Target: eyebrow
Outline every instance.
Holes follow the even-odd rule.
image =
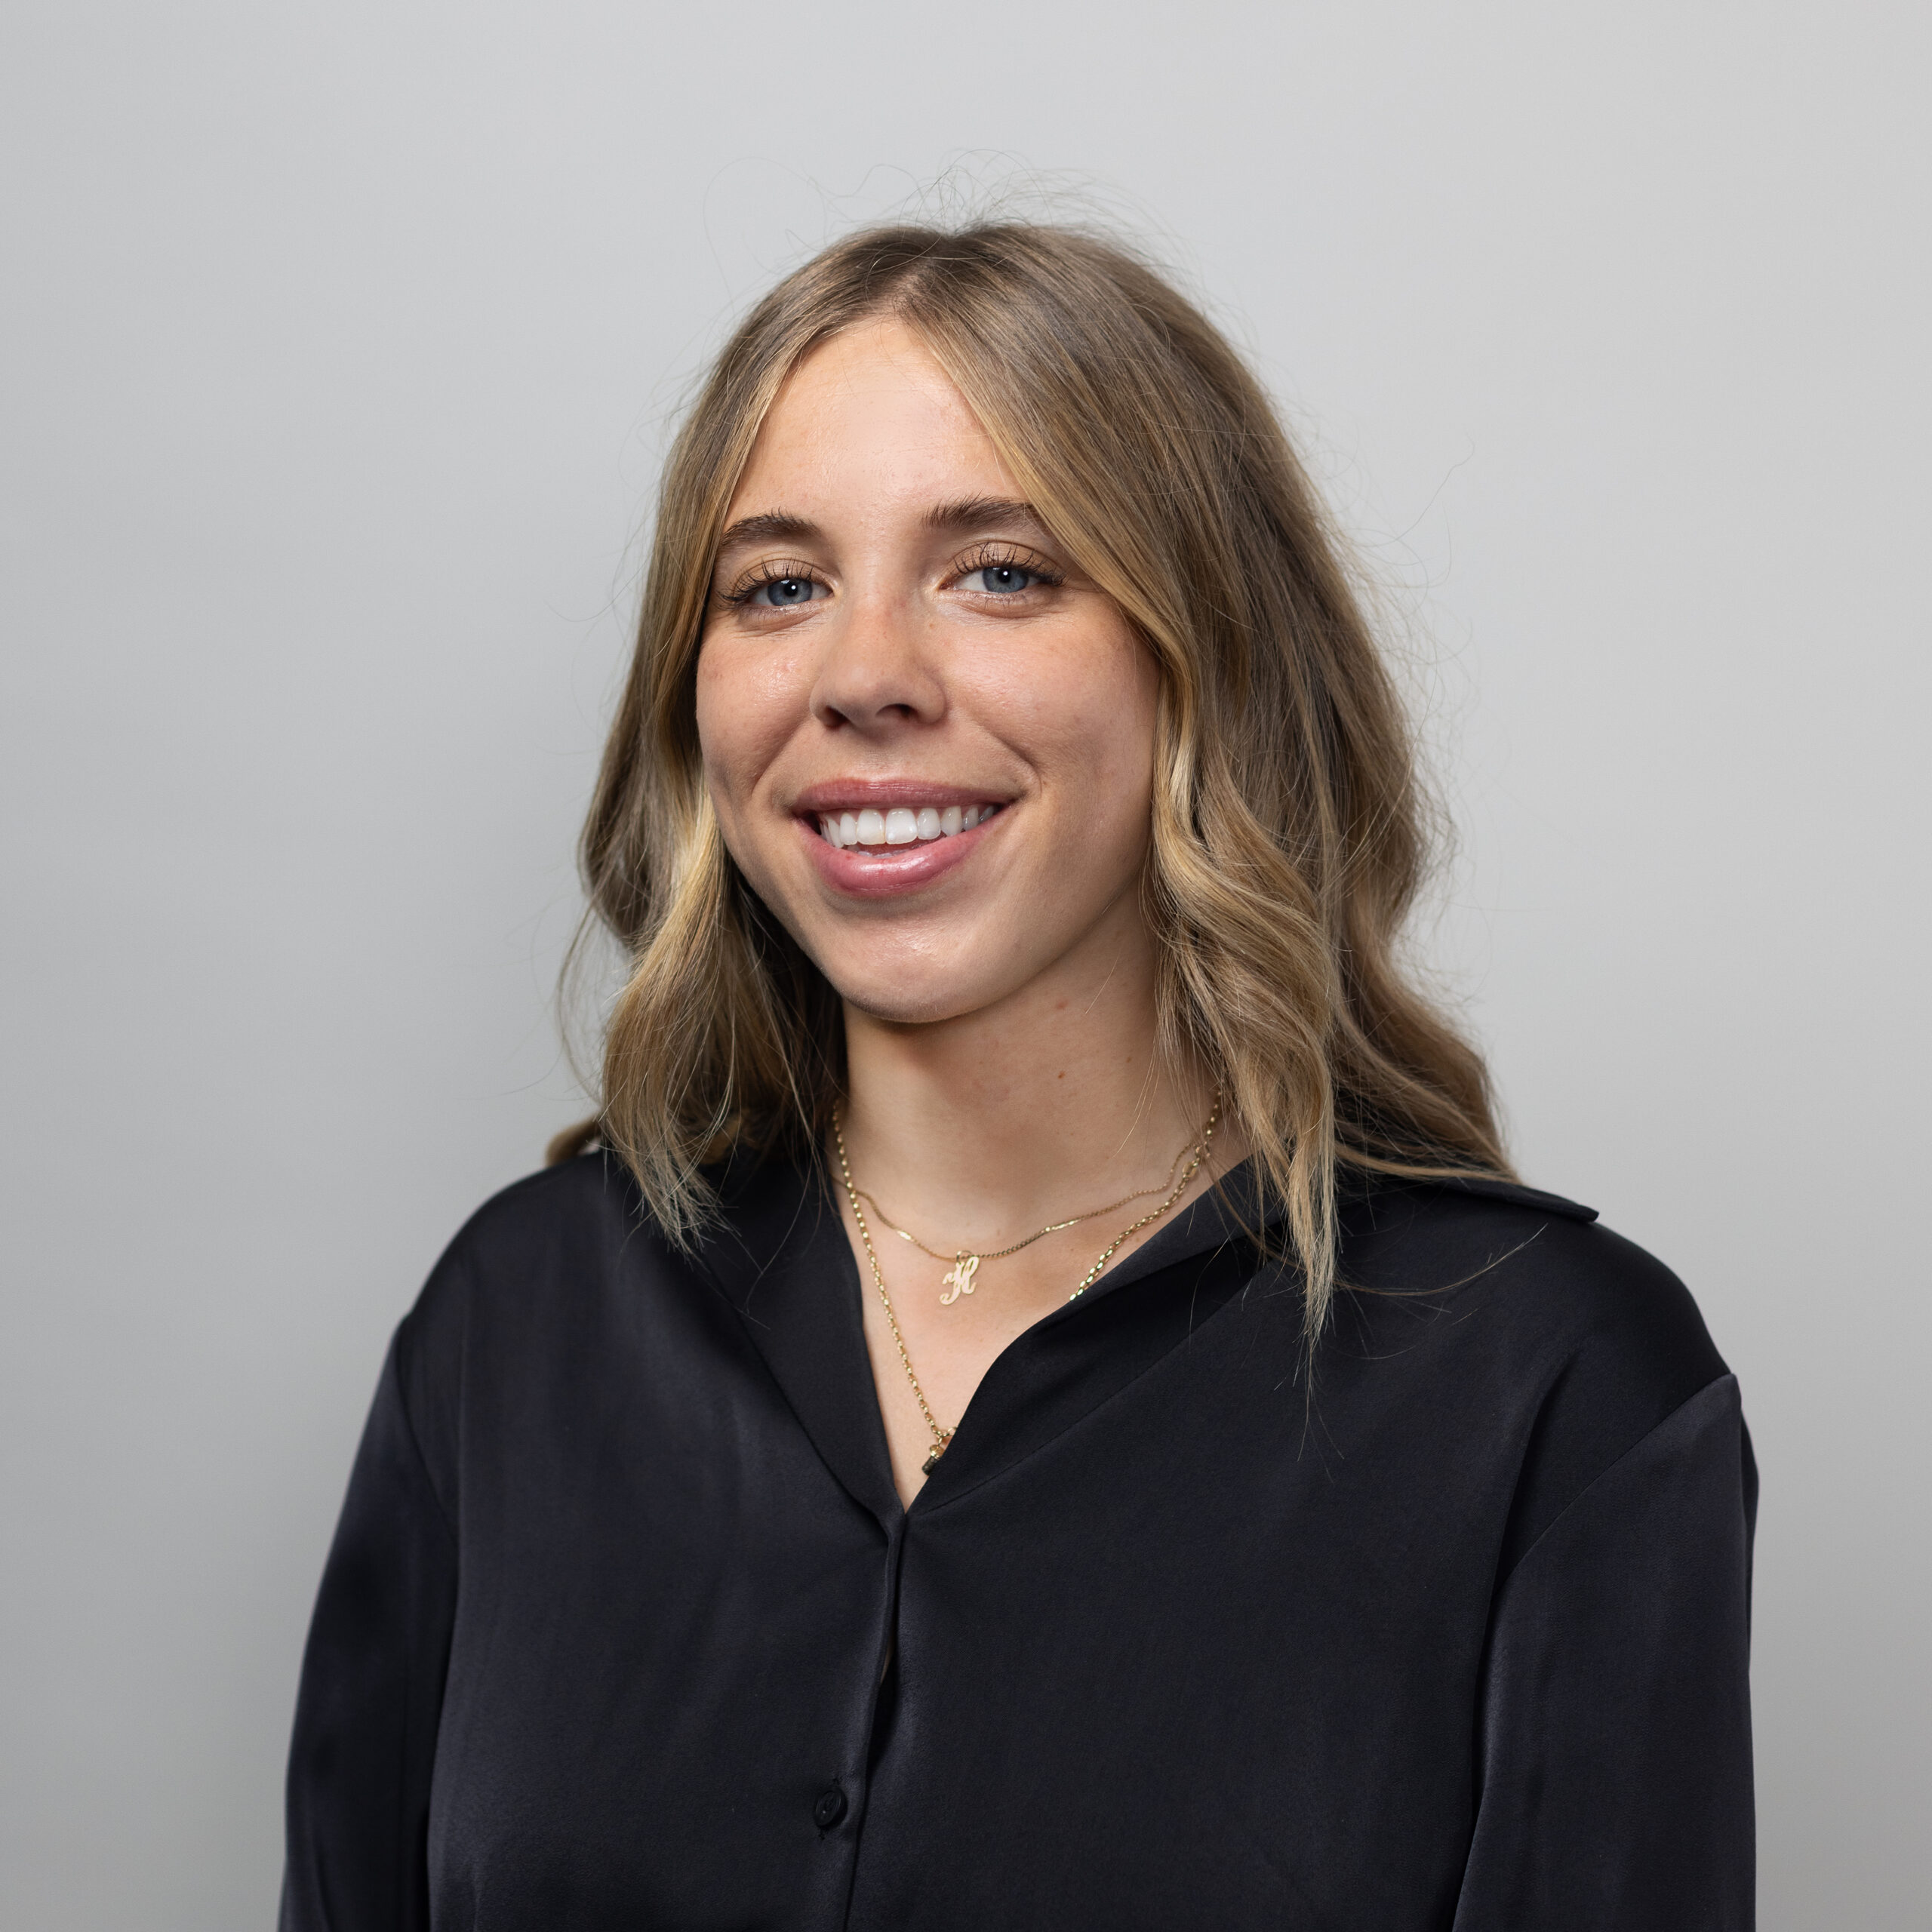
[[[1045,527],[1034,506],[1023,500],[980,497],[934,506],[921,519],[927,528],[946,534],[994,525],[1026,525],[1044,534]],[[743,544],[773,540],[808,543],[822,537],[820,528],[806,518],[781,511],[753,515],[731,524],[718,541],[719,552]]]
[[[1026,524],[1044,534],[1045,527],[1033,506],[1023,500],[975,497],[934,507],[922,519],[928,528],[945,533],[961,532],[968,529],[998,525]]]
[[[804,542],[817,537],[821,534],[817,526],[803,517],[781,512],[762,514],[743,518],[728,527],[718,541],[720,551],[737,544],[776,539]]]

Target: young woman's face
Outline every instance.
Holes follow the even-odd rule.
[[[707,780],[729,848],[749,881],[847,1001],[888,1020],[936,1021],[983,1009],[1049,975],[1073,995],[1147,949],[1138,887],[1149,837],[1157,680],[1152,660],[1111,599],[1080,576],[1051,534],[1037,522],[985,432],[938,363],[901,325],[883,319],[832,339],[795,370],[768,416],[726,519],[697,667],[697,720]]]

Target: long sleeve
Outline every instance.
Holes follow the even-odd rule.
[[[1753,1922],[1754,1833],[1748,1673],[1750,1561],[1756,1478],[1734,1378],[1723,1375],[1681,1405],[1580,1494],[1527,1551],[1500,1590],[1493,1617],[1484,1696],[1478,1818],[1454,1927],[1466,1932],[1748,1932]]]
[[[429,1922],[426,1848],[429,1790],[455,1602],[457,1555],[454,1534],[429,1473],[405,1402],[405,1324],[389,1352],[353,1469],[346,1500],[325,1568],[305,1654],[287,1778],[287,1856],[280,1919],[281,1932],[421,1932]]]

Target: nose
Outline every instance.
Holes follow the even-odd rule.
[[[826,628],[824,651],[818,665],[809,703],[813,718],[830,730],[850,729],[866,736],[888,734],[908,725],[936,723],[946,711],[945,691],[926,648],[928,622],[915,605],[881,591],[848,600]]]

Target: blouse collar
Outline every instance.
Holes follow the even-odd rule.
[[[739,1160],[724,1169],[718,1182],[724,1213],[693,1258],[735,1309],[805,1433],[841,1485],[891,1533],[902,1517],[863,1333],[862,1283],[825,1173],[816,1163]],[[1087,1412],[1168,1348],[1175,1309],[1143,1309],[1130,1290],[1198,1259],[1194,1304],[1177,1311],[1189,1321],[1211,1314],[1226,1300],[1229,1269],[1216,1269],[1208,1308],[1199,1307],[1200,1287],[1216,1257],[1241,1249],[1236,1272],[1244,1281],[1254,1275],[1254,1190],[1244,1163],[1075,1299],[1044,1317],[1013,1342],[989,1368],[915,1507],[928,1512],[983,1481]]]

